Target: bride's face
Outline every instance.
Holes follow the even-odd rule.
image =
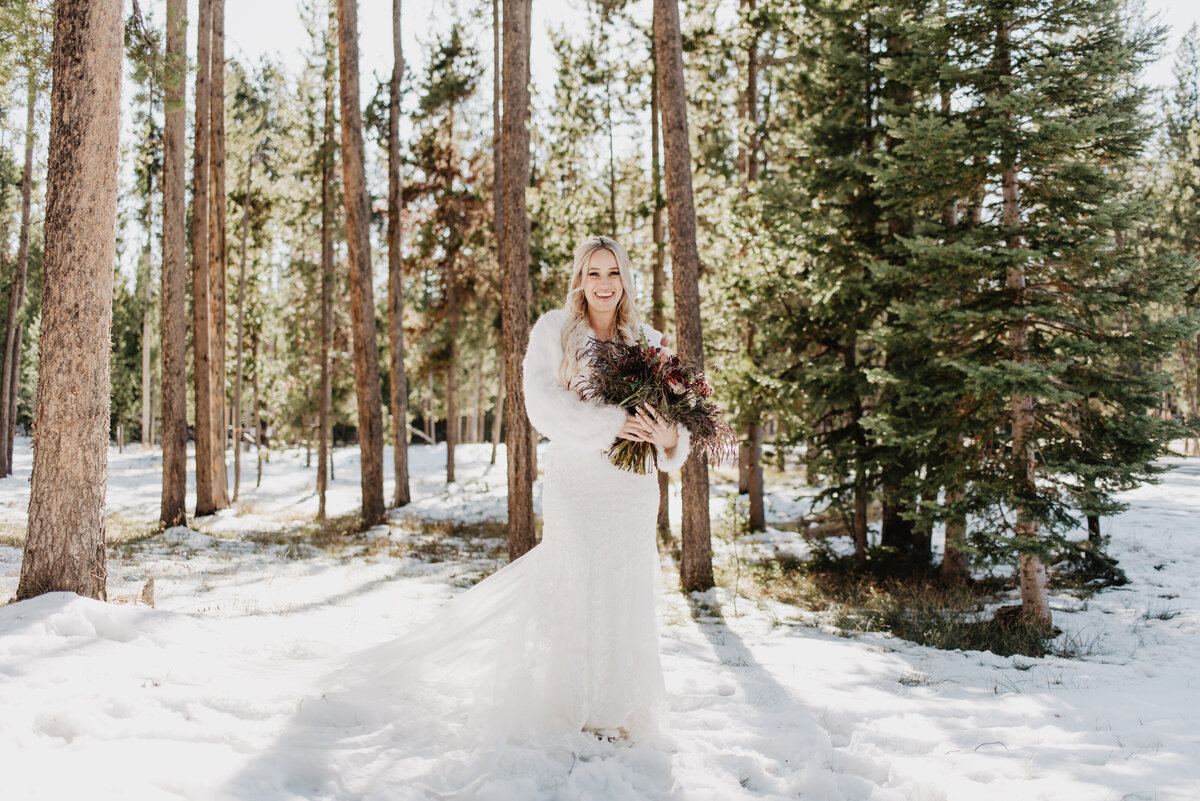
[[[583,291],[589,309],[602,313],[615,312],[624,292],[619,268],[615,255],[607,249],[601,248],[592,253],[583,279]]]

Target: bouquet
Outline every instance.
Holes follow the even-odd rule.
[[[719,407],[710,400],[712,389],[700,371],[684,366],[676,356],[665,357],[662,348],[650,346],[643,335],[632,346],[610,340],[591,340],[585,352],[591,367],[588,378],[579,386],[583,398],[621,407],[631,414],[637,406],[650,405],[669,423],[684,426],[689,430],[692,450],[699,449],[718,463],[733,457],[737,448],[736,436]],[[617,438],[608,452],[611,462],[619,468],[644,475],[657,467],[657,451],[652,443]]]

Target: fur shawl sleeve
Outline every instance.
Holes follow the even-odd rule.
[[[561,335],[567,312],[560,309],[543,314],[532,329],[524,363],[523,384],[527,414],[534,428],[554,442],[580,448],[606,449],[613,443],[624,424],[626,414],[622,409],[583,401],[576,392],[562,387],[557,376],[562,356]]]

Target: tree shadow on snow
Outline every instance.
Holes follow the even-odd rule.
[[[727,743],[708,759],[723,771],[733,775],[747,797],[793,797],[835,799],[864,798],[876,789],[875,778],[841,774],[835,766],[838,761],[827,731],[819,724],[810,707],[789,688],[780,683],[768,668],[757,661],[743,640],[728,623],[721,608],[696,594],[687,597],[691,616],[712,647],[719,661],[713,670],[735,684],[717,683],[717,697],[706,701],[706,712],[719,713],[743,725],[745,732],[732,749]],[[710,737],[709,731],[690,732],[697,738]],[[677,736],[686,736],[684,731],[676,730]],[[714,749],[722,741],[714,739]],[[730,737],[725,731],[721,739]]]

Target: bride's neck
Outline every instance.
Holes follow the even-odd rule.
[[[615,320],[616,315],[615,311],[605,315],[600,315],[589,309],[587,313],[589,326],[597,338],[602,340],[615,339],[617,334]]]

